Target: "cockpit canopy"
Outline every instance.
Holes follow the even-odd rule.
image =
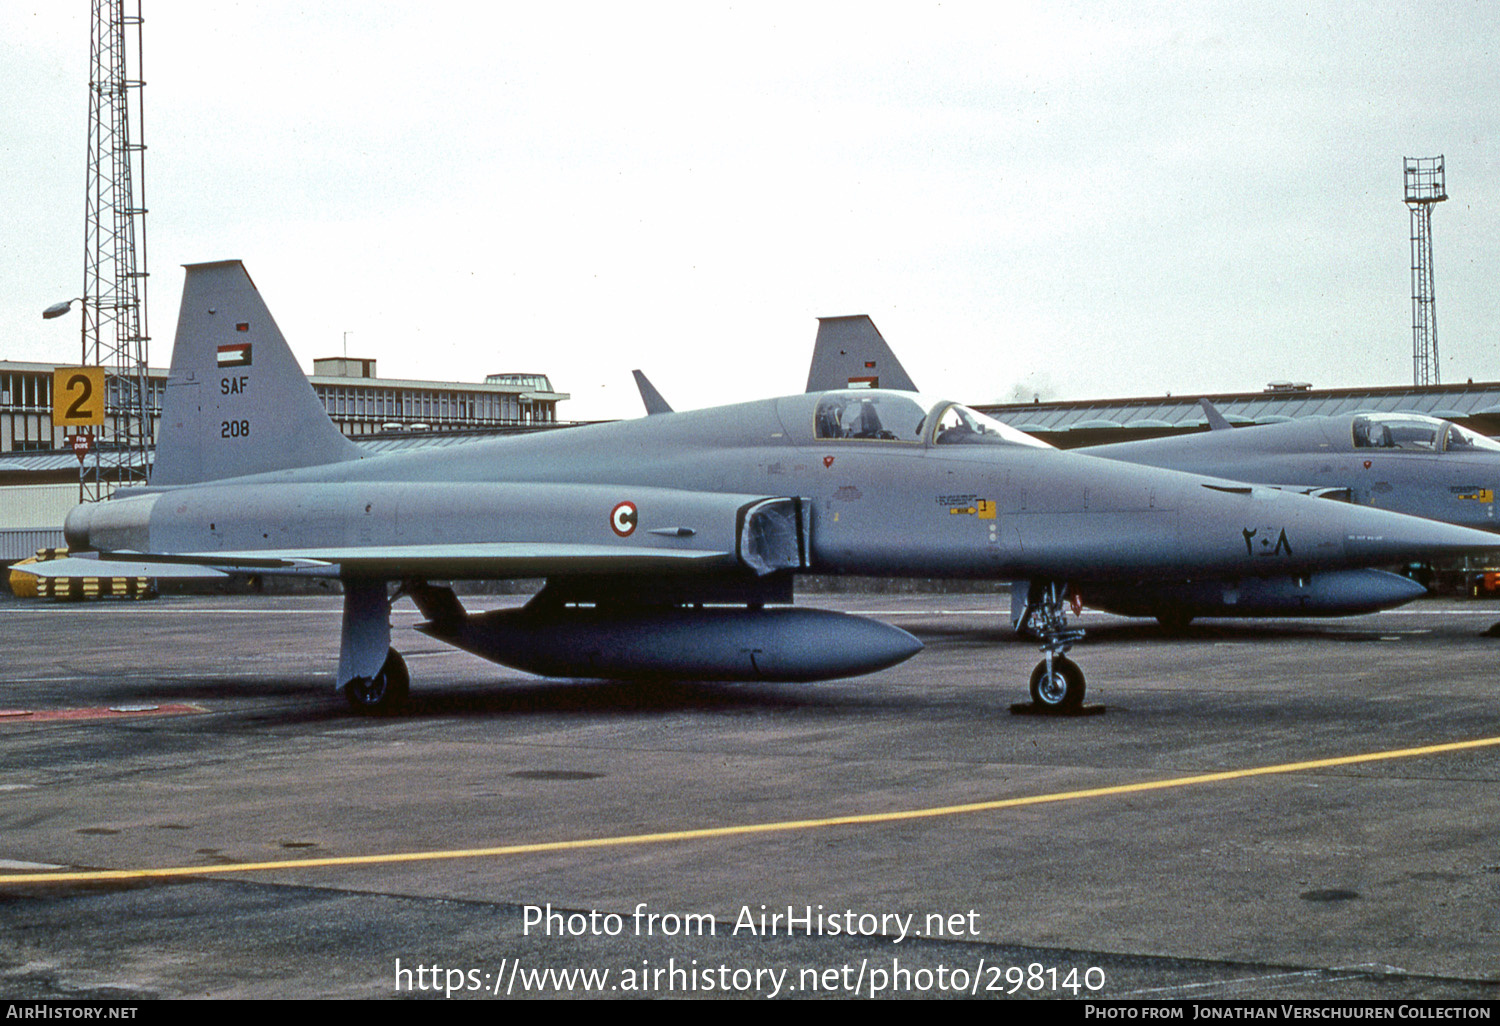
[[[1371,414],[1356,416],[1352,421],[1353,439],[1356,448],[1363,448],[1428,452],[1470,452],[1481,451],[1500,452],[1500,443],[1440,419],[1412,414]]]
[[[913,396],[903,393],[866,390],[826,393],[818,402],[815,414],[815,436],[820,439],[846,439],[921,442],[927,411]]]
[[[850,390],[825,393],[818,402],[815,413],[815,438],[831,440],[894,441],[921,445],[996,444],[1051,448],[1048,444],[985,415],[956,403],[930,400],[916,394],[875,390]]]
[[[986,445],[1019,445],[1037,448],[1054,448],[1050,444],[979,412],[953,402],[941,410],[935,421],[933,442],[937,445],[977,444]]]

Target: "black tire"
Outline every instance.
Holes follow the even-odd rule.
[[[1082,706],[1085,693],[1085,681],[1083,673],[1075,663],[1063,656],[1055,656],[1052,661],[1052,676],[1048,678],[1046,659],[1041,661],[1032,672],[1030,680],[1030,689],[1033,702],[1038,708],[1059,713],[1074,713]]]
[[[379,715],[394,713],[405,705],[409,692],[409,674],[404,660],[396,650],[390,649],[386,660],[374,678],[355,678],[345,685],[343,691],[351,709],[362,714]]]

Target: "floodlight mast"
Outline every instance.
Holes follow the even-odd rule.
[[[89,137],[86,194],[85,253],[81,363],[106,369],[105,423],[81,472],[85,500],[105,499],[116,487],[147,482],[151,441],[148,370],[147,269],[145,230],[144,173],[140,0],[92,0]]]
[[[1410,210],[1414,385],[1419,387],[1440,384],[1432,246],[1431,212],[1434,204],[1446,200],[1444,158],[1440,155],[1434,158],[1404,158],[1405,180],[1405,201]]]

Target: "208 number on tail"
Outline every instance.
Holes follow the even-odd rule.
[[[221,438],[235,438],[248,437],[250,433],[250,422],[246,420],[221,422]]]

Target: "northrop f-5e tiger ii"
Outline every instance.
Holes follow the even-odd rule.
[[[900,391],[850,388],[372,457],[344,438],[329,420],[240,261],[189,265],[151,482],[70,512],[64,532],[74,556],[34,568],[57,577],[111,571],[157,577],[285,574],[338,579],[345,593],[337,684],[358,711],[385,711],[402,703],[409,687],[404,660],[391,646],[390,605],[408,595],[426,618],[417,630],[487,659],[550,677],[806,681],[864,674],[899,663],[922,649],[915,637],[872,619],[791,605],[798,574],[849,574],[1029,580],[1024,621],[1043,647],[1029,685],[1037,704],[1066,711],[1083,702],[1084,675],[1064,654],[1082,633],[1069,626],[1069,582],[1216,575],[1284,575],[1486,551],[1495,537],[1459,527],[1214,478],[1062,452],[953,402]],[[451,581],[545,577],[545,587],[522,608],[473,613],[462,607]]]

